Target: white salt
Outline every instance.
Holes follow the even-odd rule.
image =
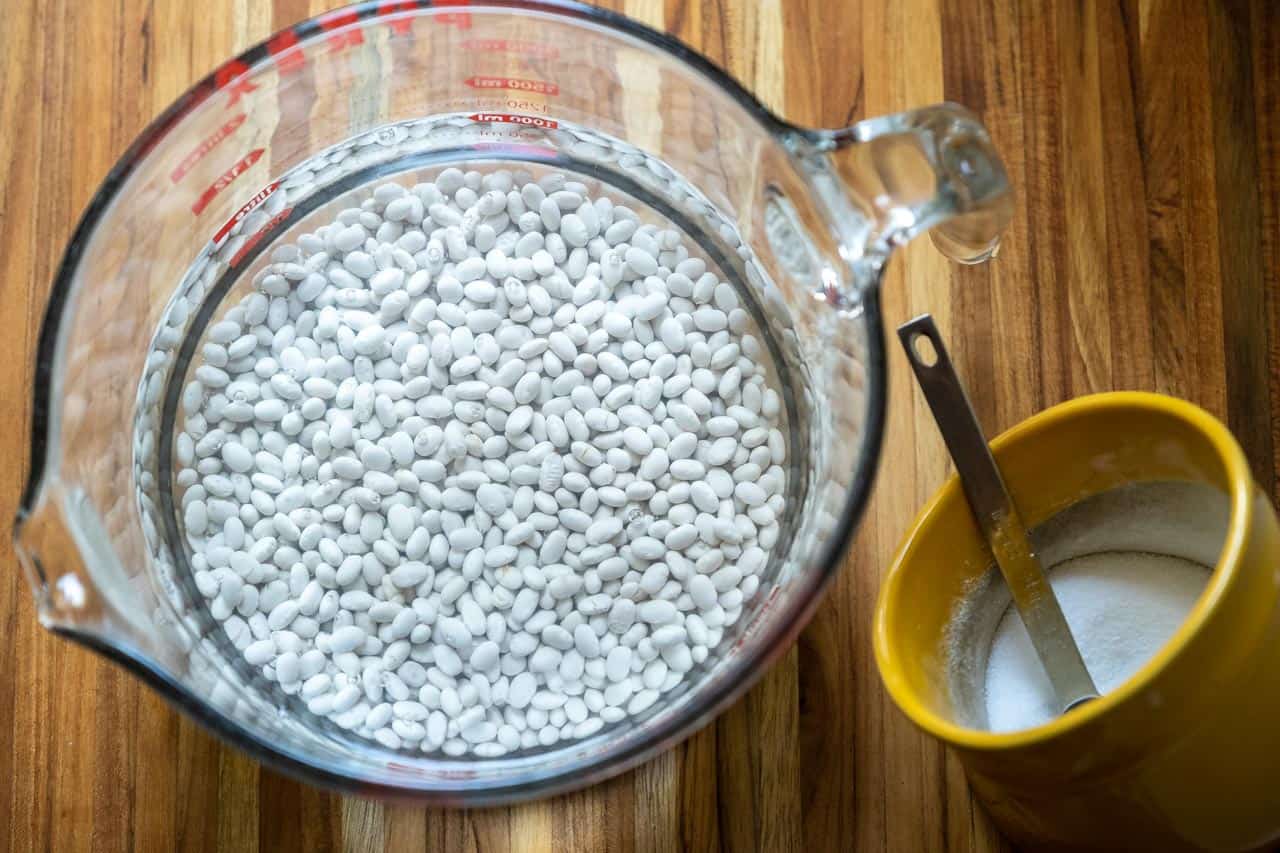
[[[1200,563],[1175,557],[1130,551],[1112,551],[1079,556],[1056,565],[1048,576],[1096,686],[1103,695],[1119,686],[1145,664],[1169,639],[1188,614],[1207,583],[1211,573]],[[1009,607],[996,629],[987,663],[985,701],[988,729],[999,732],[1020,730],[1043,724],[1059,716],[1058,702],[1017,613]]]

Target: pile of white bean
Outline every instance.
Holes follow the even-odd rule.
[[[276,250],[247,295],[211,327],[183,399],[186,420],[176,442],[184,521],[198,588],[244,658],[315,713],[386,746],[489,757],[586,736],[648,708],[709,657],[757,590],[779,533],[786,483],[780,404],[762,347],[735,290],[690,253],[680,232],[650,222],[564,175],[447,169],[427,184],[382,184],[360,205]]]

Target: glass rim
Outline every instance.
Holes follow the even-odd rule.
[[[735,659],[714,686],[701,695],[690,695],[686,709],[621,748],[607,748],[566,764],[543,777],[518,783],[421,787],[350,775],[335,762],[310,756],[290,746],[274,742],[221,713],[146,656],[95,632],[70,626],[51,626],[52,633],[68,638],[125,668],[220,738],[245,751],[265,765],[299,779],[345,792],[442,805],[491,805],[525,800],[578,789],[617,775],[686,739],[743,695],[791,645],[812,616],[866,507],[879,460],[886,408],[885,356],[878,278],[863,290],[860,307],[867,338],[866,418],[850,485],[835,525],[816,558],[795,580],[805,585],[756,629],[756,637]],[[731,76],[679,40],[615,12],[568,0],[486,0],[474,3],[455,0],[412,0],[393,3],[365,0],[284,27],[218,67],[240,67],[242,72],[223,80],[217,68],[190,87],[142,130],[106,175],[80,217],[54,276],[38,340],[33,392],[30,463],[26,483],[18,505],[15,532],[33,508],[50,473],[50,456],[57,418],[52,399],[58,376],[62,321],[75,292],[75,279],[85,248],[129,177],[158,142],[214,93],[259,70],[261,62],[270,58],[268,46],[286,32],[298,36],[297,44],[338,31],[321,24],[341,19],[343,27],[364,25],[372,18],[481,11],[531,11],[594,24],[636,39],[679,60],[721,88],[776,137],[790,132],[814,139],[823,132],[800,129],[778,117]],[[484,759],[495,766],[504,759]]]

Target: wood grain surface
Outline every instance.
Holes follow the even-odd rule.
[[[1227,421],[1243,443],[1259,481],[1274,493],[1280,462],[1280,19],[1272,0],[1206,3],[1184,0],[1037,3],[1032,0],[615,0],[608,5],[676,35],[724,67],[774,108],[798,123],[831,126],[949,98],[981,112],[1005,157],[1018,194],[1015,220],[997,263],[958,269],[923,244],[912,245],[895,263],[884,291],[889,325],[928,309],[939,319],[987,430],[994,433],[1064,398],[1106,389],[1153,389],[1189,398]],[[876,674],[868,631],[879,574],[917,509],[949,472],[945,452],[899,353],[892,351],[888,434],[875,497],[842,572],[799,644],[743,701],[688,742],[621,778],[575,794],[519,807],[472,811],[432,811],[339,797],[277,776],[215,740],[120,670],[40,629],[5,530],[0,537],[0,630],[8,651],[0,671],[0,841],[12,850],[419,850],[442,851],[561,850],[1000,850],[1004,845],[971,798],[956,760],[912,728],[887,700]],[[11,519],[27,472],[32,355],[49,283],[75,219],[111,165],[145,123],[220,61],[283,26],[329,7],[318,0],[0,0],[0,315],[10,330],[0,339],[0,519]]]

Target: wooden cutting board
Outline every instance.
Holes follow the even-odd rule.
[[[1187,397],[1228,421],[1246,449],[1259,482],[1274,492],[1280,460],[1280,20],[1269,0],[1075,3],[948,0],[615,0],[607,5],[674,34],[708,55],[785,116],[801,124],[832,126],[949,98],[980,111],[1005,156],[1018,198],[1011,231],[997,263],[967,270],[950,265],[924,243],[897,258],[884,290],[887,324],[930,310],[946,333],[986,429],[993,433],[1068,397],[1108,389],[1150,389]],[[868,630],[879,574],[917,509],[948,473],[946,454],[902,358],[892,349],[888,432],[876,495],[839,578],[799,643],[743,701],[691,740],[633,772],[584,792],[523,806],[471,812],[421,810],[339,797],[280,777],[216,741],[120,670],[40,630],[5,530],[0,538],[0,630],[9,650],[0,677],[0,841],[13,850],[596,850],[998,850],[1004,846],[971,798],[957,762],[911,727],[886,699],[875,672]],[[93,0],[0,0],[0,314],[11,329],[0,341],[1,519],[11,519],[27,472],[32,354],[51,276],[75,219],[110,166],[147,121],[224,58],[331,3],[302,0]]]

